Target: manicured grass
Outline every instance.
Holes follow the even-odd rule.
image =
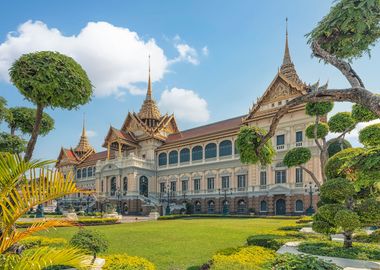
[[[153,262],[159,270],[178,269],[185,269],[189,270],[206,262],[214,255],[216,251],[229,247],[237,247],[245,244],[248,236],[258,234],[266,234],[275,233],[284,234],[284,232],[276,230],[281,227],[295,225],[295,220],[267,219],[258,219],[194,219],[174,220],[156,221],[124,224],[105,226],[92,226],[87,228],[91,230],[97,230],[105,234],[110,243],[110,249],[105,253],[110,254],[124,253],[144,257]],[[53,237],[61,237],[69,239],[79,228],[59,228],[41,234]]]
[[[339,242],[329,241],[322,241],[320,242],[307,242],[301,243],[298,249],[303,252],[315,255],[319,255],[326,256],[346,258],[352,259],[371,260],[375,260],[380,261],[380,249],[379,245],[371,244],[353,243],[353,248],[343,248],[343,243]]]

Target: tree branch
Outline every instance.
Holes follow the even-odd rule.
[[[319,115],[316,115],[315,124],[313,132],[314,134],[314,138],[315,142],[318,147],[320,151],[323,151],[323,148],[318,139],[317,133],[318,129],[319,119]]]
[[[344,61],[345,60],[340,59],[324,50],[317,41],[313,41],[311,45],[311,47],[314,56],[320,58],[334,66],[344,75],[349,82],[352,87],[360,87],[364,88],[364,84],[361,79],[348,62]]]
[[[305,167],[306,166],[300,165],[300,169],[301,168],[309,174],[317,186],[320,187],[321,185],[314,173]]]
[[[267,134],[263,136],[259,146],[257,148],[256,152],[258,153],[269,139],[274,136],[277,127],[279,123],[283,116],[287,114],[292,107],[309,102],[334,101],[343,102],[350,102],[360,104],[366,107],[375,113],[380,117],[380,97],[363,88],[359,87],[353,87],[355,88],[339,89],[329,89],[317,91],[310,92],[302,96],[300,96],[291,100],[280,108],[273,117],[272,122]]]

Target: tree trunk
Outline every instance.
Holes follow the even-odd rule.
[[[11,127],[10,129],[10,133],[12,136],[15,135],[15,127]]]
[[[28,161],[31,159],[37,140],[41,124],[43,113],[43,109],[44,109],[42,105],[37,104],[36,115],[36,119],[34,124],[33,129],[30,140],[29,141],[27,145],[27,147],[24,158],[27,162]]]
[[[343,233],[344,237],[344,248],[351,248],[352,246],[352,232],[350,231],[345,232]]]

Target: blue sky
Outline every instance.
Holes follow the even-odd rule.
[[[138,111],[143,100],[147,76],[148,54],[152,54],[153,93],[163,112],[175,112],[181,130],[247,113],[253,101],[263,93],[275,75],[281,63],[284,49],[285,29],[285,17],[289,18],[289,40],[292,59],[302,80],[311,84],[320,79],[322,83],[328,80],[331,88],[348,87],[347,81],[334,68],[325,65],[310,57],[311,51],[307,45],[305,36],[329,10],[332,1],[323,0],[207,1],[40,1],[8,1],[1,4],[0,15],[0,95],[6,98],[10,106],[31,106],[7,80],[6,71],[10,62],[22,52],[48,48],[71,54],[88,72],[96,90],[91,102],[73,111],[47,109],[56,121],[55,130],[46,136],[39,138],[34,158],[56,158],[61,146],[75,146],[79,139],[84,112],[92,145],[99,151],[104,138],[110,125],[119,128],[129,111]],[[364,57],[353,64],[369,89],[376,91],[380,88],[378,75],[380,60],[380,49],[378,45],[373,49],[371,58]],[[335,106],[335,111],[350,110],[348,103]],[[2,130],[7,128],[3,123]]]

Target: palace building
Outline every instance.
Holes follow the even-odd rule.
[[[247,125],[268,129],[274,114],[291,99],[305,94],[312,88],[299,78],[289,52],[288,33],[286,33],[285,50],[281,67],[263,94],[245,115],[182,131],[178,128],[174,114],[162,115],[153,97],[150,76],[150,69],[146,96],[139,113],[129,112],[121,128],[110,127],[102,145],[107,150],[97,153],[87,139],[85,126],[78,144],[75,148],[61,148],[56,166],[65,174],[74,173],[77,184],[80,188],[92,190],[96,199],[106,201],[120,206],[121,212],[139,214],[147,213],[152,205],[160,208],[163,213],[168,207],[172,212],[185,206],[184,202],[190,205],[194,213],[218,213],[245,214],[251,212],[262,215],[302,215],[312,202],[315,209],[318,195],[309,193],[309,184],[313,180],[300,168],[287,168],[282,161],[285,154],[290,148],[303,146],[311,149],[312,158],[305,166],[320,177],[319,153],[314,141],[305,137],[305,128],[315,119],[305,114],[305,104],[292,108],[281,120],[272,141],[277,153],[274,162],[267,166],[245,164],[241,163],[235,143],[240,127]]]

